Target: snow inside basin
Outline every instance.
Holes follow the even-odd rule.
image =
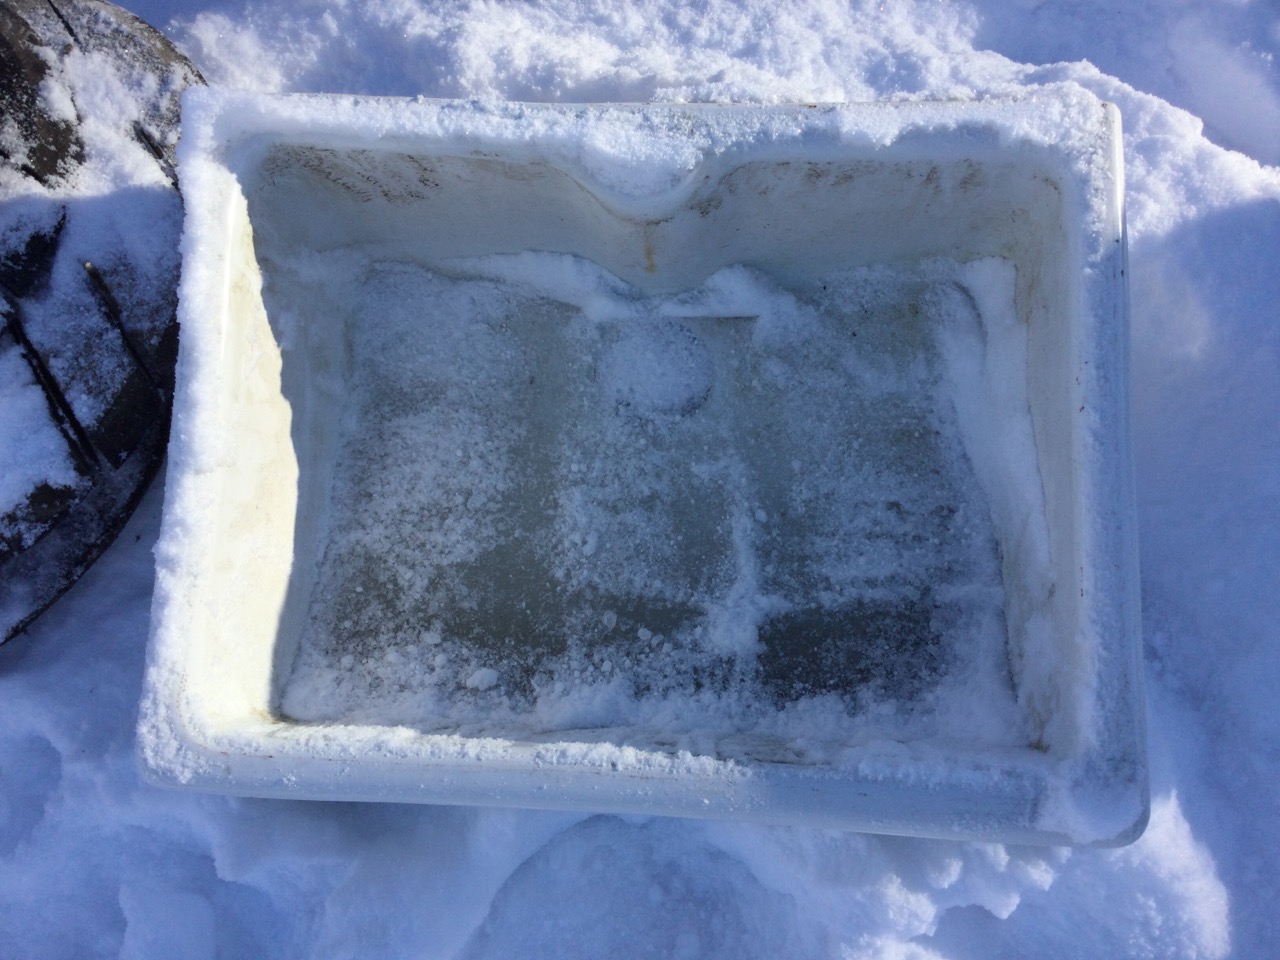
[[[1127,330],[1118,114],[1087,93],[1070,87],[1014,101],[817,106],[545,106],[188,92],[179,167],[186,206],[178,383],[139,747],[146,772],[160,783],[262,796],[512,805],[806,823],[894,833],[1046,843],[1126,843],[1143,829],[1147,799],[1127,417]]]

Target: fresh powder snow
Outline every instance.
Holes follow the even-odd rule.
[[[1070,80],[1119,105],[1124,119],[1133,322],[1133,407],[1153,781],[1153,821],[1141,841],[1120,851],[1045,849],[880,837],[789,827],[472,808],[227,799],[162,791],[139,782],[132,742],[148,627],[160,501],[159,483],[115,545],[60,604],[0,652],[0,953],[15,957],[669,957],[1267,957],[1279,942],[1276,801],[1280,497],[1279,169],[1280,26],[1267,2],[1103,4],[889,0],[883,3],[637,3],[265,3],[258,0],[140,0],[131,7],[171,36],[212,82],[255,89],[547,101],[807,102],[1022,94]],[[374,684],[404,684],[375,703],[385,719],[419,723],[438,683],[465,690],[471,722],[560,729],[648,712],[656,724],[667,692],[653,689],[635,652],[671,644],[696,671],[721,658],[757,665],[741,686],[680,713],[691,735],[787,721],[787,711],[754,717],[755,685],[782,687],[797,723],[895,726],[959,724],[965,739],[998,736],[1019,718],[981,644],[998,601],[984,495],[992,480],[949,444],[921,444],[939,486],[904,484],[901,463],[857,464],[873,512],[845,516],[831,494],[842,448],[804,446],[780,464],[756,458],[751,436],[781,377],[814,436],[873,396],[900,397],[904,428],[1010,452],[1029,442],[1017,417],[981,417],[995,403],[972,378],[974,325],[1001,322],[1001,263],[936,264],[927,275],[856,273],[834,278],[839,301],[733,267],[684,295],[640,296],[613,277],[578,266],[510,260],[461,263],[450,276],[368,255],[348,264],[310,264],[354,313],[377,310],[388,325],[359,327],[366,337],[462,337],[461,329],[417,324],[408,290],[472,304],[473,330],[445,369],[418,353],[370,377],[357,365],[383,351],[356,338],[346,464],[335,473],[330,520],[341,544],[320,572],[339,586],[309,612],[314,627],[288,688],[320,690],[298,702],[333,713],[371,708]],[[919,524],[943,492],[973,523],[938,525],[950,573],[936,577],[931,608],[971,624],[970,664],[936,648],[935,686],[860,713],[821,692],[826,678],[761,668],[761,629],[795,614],[801,581],[822,582],[831,614],[865,592],[871,572],[842,566],[819,525],[782,539],[781,517],[806,505],[832,525],[873,521],[888,530],[880,573],[888,585],[911,545],[893,534],[900,510]],[[548,628],[541,657],[522,665],[458,641],[468,631],[460,579],[441,594],[400,589],[392,544],[389,569],[355,576],[385,510],[421,509],[430,497],[465,530],[422,524],[411,536],[460,553],[443,580],[525,542],[538,548],[523,573],[565,584],[589,642],[576,649]],[[179,242],[172,212],[129,201],[143,168],[128,137],[98,138],[111,146],[67,192],[104,210],[102,226],[171,257]],[[874,314],[880,292],[903,287],[950,321],[913,349],[870,341],[814,358],[806,340],[856,302]],[[0,422],[0,491],[20,496],[28,475],[67,476],[58,441]],[[646,495],[670,482],[649,450],[705,441],[708,500],[684,503]],[[404,435],[440,448],[439,475],[366,498],[360,466],[376,454],[391,472],[424,468],[397,451]],[[559,439],[549,457],[493,412],[502,391],[518,390]],[[656,563],[678,510],[707,525],[708,562]],[[85,66],[77,102],[110,123],[136,95]],[[500,506],[510,483],[538,483],[547,511],[520,519],[530,538],[503,537]],[[381,638],[373,625],[433,596],[442,604],[413,640]],[[23,366],[0,366],[0,403],[7,419],[39,401]],[[449,513],[449,498],[480,476],[493,505]],[[812,409],[827,376],[860,384],[836,409]],[[361,414],[394,395],[402,404],[375,436],[358,430]],[[371,623],[350,650],[325,639],[326,623]],[[565,390],[581,415],[560,422],[547,392]],[[637,569],[669,573],[636,589],[616,578]],[[893,664],[834,664],[831,670],[889,671]],[[457,401],[443,410],[420,402],[433,390]],[[561,279],[551,296],[535,280],[554,268]],[[547,351],[547,338],[583,349]],[[655,353],[681,361],[653,370]]]

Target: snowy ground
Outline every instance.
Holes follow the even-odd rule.
[[[1135,846],[1111,852],[1021,849],[727,824],[494,810],[236,800],[169,793],[140,784],[133,763],[133,732],[146,637],[161,490],[154,489],[116,545],[28,635],[0,649],[0,947],[3,957],[908,957],[1270,957],[1280,941],[1278,850],[1280,846],[1280,716],[1273,693],[1280,681],[1280,429],[1280,14],[1268,0],[1162,0],[1118,6],[1093,0],[849,3],[705,3],[699,12],[661,0],[628,5],[550,0],[481,3],[140,0],[131,7],[167,31],[212,82],[266,89],[554,100],[826,100],[987,95],[1069,77],[1121,106],[1126,127],[1133,304],[1134,428],[1138,475],[1154,801],[1151,828]]]

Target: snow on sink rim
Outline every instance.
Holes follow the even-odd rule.
[[[147,671],[139,724],[139,751],[145,772],[158,783],[264,796],[491,804],[642,812],[809,823],[893,833],[1047,843],[1118,843],[1135,839],[1145,824],[1148,803],[1138,636],[1136,556],[1127,429],[1127,341],[1118,116],[1081,88],[1067,85],[1011,100],[811,106],[565,106],[312,96],[268,96],[211,89],[188,93],[179,161],[187,207],[180,314],[183,332]],[[235,343],[224,326],[235,295],[234,248],[251,229],[237,179],[276,141],[317,143],[339,149],[407,150],[425,145],[445,155],[545,163],[584,184],[622,216],[643,216],[680,202],[702,170],[745,160],[863,158],[962,160],[973,153],[1034,157],[1053,168],[1073,219],[1067,244],[1078,289],[1073,346],[1080,351],[1079,391],[1092,402],[1072,441],[1088,476],[1082,492],[1087,529],[1078,531],[1081,593],[1091,600],[1076,644],[1072,750],[980,751],[888,742],[862,746],[826,765],[748,763],[682,753],[662,754],[618,744],[531,743],[419,733],[405,728],[293,724],[270,714],[271,650],[221,649],[200,637],[218,616],[202,595],[223,530],[214,521],[231,486],[229,463],[254,447],[225,420],[227,383],[237,377],[236,361],[264,345]],[[288,571],[293,517],[286,501],[260,503],[252,541]],[[250,592],[238,614],[249,622],[258,609]],[[287,456],[266,467],[290,470]]]
[[[804,157],[822,159],[853,147],[873,150],[893,145],[901,158],[962,156],[976,141],[986,140],[1007,149],[1045,148],[1082,178],[1106,179],[1116,159],[1100,151],[1099,100],[1081,86],[1068,82],[1044,85],[1021,96],[974,100],[913,100],[818,104],[565,104],[319,94],[264,94],[209,87],[193,88],[184,94],[184,131],[178,158],[189,165],[198,157],[223,156],[233,165],[243,165],[268,143],[296,138],[340,148],[391,150],[429,142],[444,155],[498,155],[515,160],[542,158],[589,182],[596,193],[627,214],[670,204],[672,194],[688,188],[696,171],[715,158],[750,150],[753,159]],[[1119,228],[1120,208],[1095,197],[1087,213],[1112,220],[1100,228]],[[920,135],[918,150],[908,143]]]

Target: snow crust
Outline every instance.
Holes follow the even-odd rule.
[[[285,716],[515,737],[569,730],[587,740],[621,727],[658,732],[664,742],[747,733],[808,743],[944,737],[972,745],[1020,746],[1031,739],[1011,689],[999,548],[985,490],[1005,484],[996,497],[1046,535],[1025,385],[1025,339],[1013,309],[1014,275],[1009,263],[928,264],[915,272],[871,267],[826,277],[799,297],[749,268],[725,267],[696,290],[649,298],[594,265],[560,255],[530,254],[454,262],[455,277],[347,251],[304,267],[322,309],[350,314],[344,430],[329,502],[327,541],[300,651],[280,701]],[[973,441],[1007,451],[976,477],[959,424]],[[986,357],[984,343],[1010,337],[1009,356]],[[981,299],[1007,329],[993,331],[974,306]],[[295,302],[280,305],[296,323],[316,322]],[[1049,580],[1047,550],[1028,579]],[[990,378],[1006,385],[1003,398],[983,393]]]
[[[1274,791],[1280,748],[1276,735],[1277,511],[1277,326],[1280,184],[1268,111],[1280,96],[1275,19],[1267,3],[1105,5],[1094,3],[712,3],[695,12],[676,4],[429,4],[396,0],[332,4],[140,0],[132,7],[173,34],[210,79],[256,89],[528,99],[824,100],[991,95],[1069,79],[1120,105],[1125,120],[1134,319],[1134,438],[1138,467],[1155,803],[1145,838],[1124,851],[1034,850],[1013,845],[918,841],[810,829],[484,809],[238,800],[163,792],[139,782],[131,753],[161,506],[155,490],[118,544],[56,609],[0,654],[0,940],[10,957],[238,957],[781,956],[965,958],[981,956],[1266,957],[1277,944]]]

